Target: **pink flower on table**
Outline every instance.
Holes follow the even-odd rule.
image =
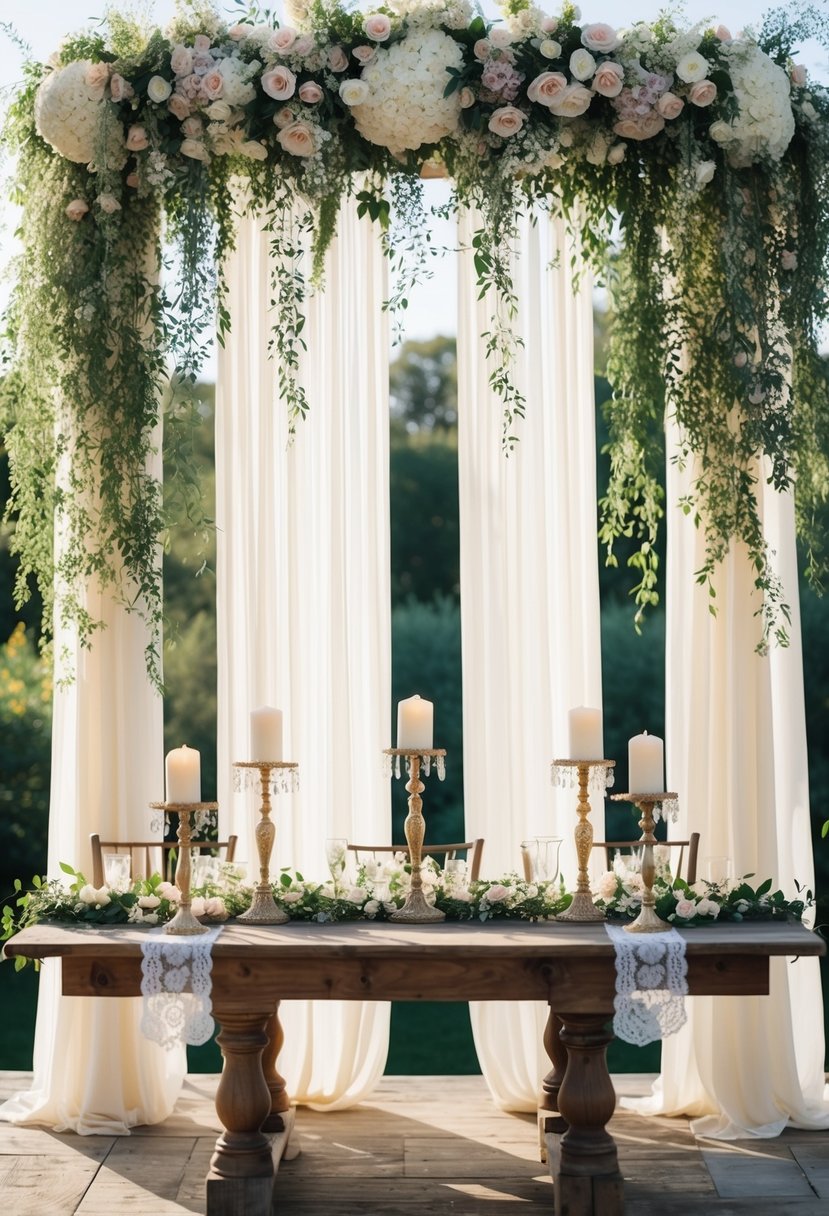
[[[185,77],[191,75],[193,68],[193,55],[189,48],[182,45],[178,45],[174,47],[171,57],[171,69],[177,77]]]
[[[563,73],[543,72],[528,85],[527,94],[530,101],[549,107],[568,87],[567,79]]]
[[[314,155],[317,149],[316,137],[313,125],[300,120],[280,129],[277,139],[283,150],[291,155],[299,157],[309,157]]]
[[[89,207],[85,200],[77,198],[69,203],[65,209],[65,213],[69,219],[75,222],[79,222],[89,211]]]
[[[365,45],[361,45],[352,49],[352,54],[359,63],[364,66],[371,62],[376,58],[377,54],[376,48]]]
[[[191,113],[191,106],[189,101],[181,93],[174,93],[168,100],[168,109],[174,116],[180,120],[186,119]]]
[[[669,120],[675,119],[681,113],[684,108],[685,104],[684,100],[671,92],[667,92],[660,96],[656,104],[657,111],[664,119]]]
[[[194,49],[197,53],[202,54],[209,52],[211,48],[211,39],[206,35],[200,34],[195,36],[194,41]]]
[[[520,132],[524,124],[525,116],[522,111],[512,106],[505,106],[497,109],[493,112],[489,120],[488,127],[491,132],[504,138],[508,138]]]
[[[126,139],[126,148],[132,152],[137,152],[146,149],[149,145],[149,141],[145,127],[141,125],[132,125],[128,131]]]
[[[306,81],[300,87],[298,93],[300,100],[307,104],[315,104],[322,100],[324,94],[322,89],[315,81]]]
[[[677,903],[675,911],[675,915],[682,919],[690,919],[696,915],[697,909],[697,905],[694,900],[686,898],[682,898]]]
[[[608,871],[602,875],[598,882],[597,893],[600,898],[605,901],[612,899],[616,892],[618,879],[614,871]]]
[[[206,74],[202,79],[202,91],[209,100],[215,100],[221,97],[224,87],[224,78],[221,72],[214,69]]]
[[[120,102],[128,99],[134,96],[134,90],[132,86],[124,77],[115,72],[110,79],[110,95],[112,100],[116,102]]]
[[[363,22],[363,31],[367,37],[376,42],[381,42],[385,41],[389,38],[391,31],[391,21],[387,15],[380,13],[374,13],[367,16]]]
[[[491,884],[485,894],[487,902],[492,903],[501,902],[509,896],[510,892],[509,888],[501,884]]]
[[[706,79],[693,84],[688,95],[689,101],[693,104],[699,107],[705,107],[711,104],[717,98],[717,87],[713,81]]]
[[[600,64],[593,77],[592,84],[593,90],[603,96],[612,98],[616,96],[622,91],[624,80],[624,70],[621,65],[613,61],[606,61]]]
[[[289,26],[285,26],[275,30],[268,40],[268,45],[269,49],[280,52],[286,52],[292,48],[297,38],[297,31],[293,28]]]
[[[289,904],[299,902],[302,898],[302,892],[289,890],[282,895],[282,901]]]
[[[602,23],[596,23],[584,26],[580,35],[582,43],[588,50],[604,54],[609,54],[618,48],[621,42],[615,30],[609,25]]]
[[[283,65],[276,65],[265,72],[261,78],[261,85],[266,94],[276,100],[286,100],[295,94],[296,87],[296,78],[293,72]]]
[[[340,72],[345,71],[348,67],[348,58],[342,46],[337,45],[331,48],[327,56],[328,66],[332,72]]]

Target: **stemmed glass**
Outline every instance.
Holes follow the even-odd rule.
[[[326,859],[333,882],[336,894],[346,867],[348,842],[346,838],[327,838],[325,842]]]

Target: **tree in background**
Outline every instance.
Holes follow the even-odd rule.
[[[406,340],[390,368],[390,392],[392,416],[407,433],[453,427],[457,425],[457,368],[456,339],[440,335],[428,340]]]

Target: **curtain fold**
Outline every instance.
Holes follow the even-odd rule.
[[[337,237],[326,258],[324,290],[308,299],[299,374],[311,408],[291,441],[275,363],[267,357],[273,310],[270,274],[290,273],[292,267],[274,265],[260,218],[244,217],[237,223],[237,245],[226,266],[232,329],[219,359],[216,432],[217,472],[218,777],[222,830],[239,834],[238,855],[252,866],[256,861],[253,833],[259,810],[254,795],[232,793],[232,762],[249,758],[249,712],[258,705],[274,704],[284,713],[284,756],[300,763],[300,791],[273,799],[277,834],[270,872],[293,866],[312,879],[326,875],[324,841],[329,835],[381,842],[390,840],[389,786],[381,771],[381,749],[388,745],[391,688],[388,463],[388,326],[384,311],[385,261],[374,225],[358,218],[353,198],[341,206]],[[288,1002],[280,1007],[286,1043],[279,1064],[292,1099],[334,1110],[360,1101],[382,1074],[388,1047],[389,1005],[376,1003]]]
[[[498,304],[490,291],[480,300],[470,246],[476,223],[474,214],[462,212],[460,228],[458,361],[462,643],[466,835],[485,837],[484,868],[487,876],[520,868],[520,840],[537,834],[562,836],[561,865],[571,886],[576,872],[574,793],[550,786],[550,760],[568,753],[567,709],[579,705],[601,706],[600,632],[596,524],[596,480],[592,281],[561,221],[542,214],[520,217],[513,281],[520,313],[515,327],[524,344],[517,354],[516,377],[527,401],[525,419],[515,424],[519,442],[508,456],[502,448],[502,405],[491,389],[481,334],[489,329]],[[488,1002],[470,1006],[478,1060],[495,1101],[504,1109],[535,1110],[540,1081],[550,1066],[541,1042],[548,1008],[542,1003]],[[591,819],[597,839],[603,838],[604,807],[594,796]],[[574,293],[574,274],[582,271]]]
[[[680,793],[680,835],[696,829],[701,835],[701,877],[706,877],[706,857],[729,857],[733,876],[772,877],[786,894],[795,896],[795,880],[814,890],[793,499],[771,489],[761,468],[758,483],[766,536],[792,608],[789,648],[773,647],[765,658],[754,653],[760,630],[753,619],[760,603],[746,550],[735,544],[715,574],[717,617],[710,616],[708,589],[698,586],[693,576],[703,563],[704,536],[680,510],[668,513],[666,696],[666,755],[669,786]],[[824,1079],[824,1029],[818,959],[772,959],[769,997],[696,997],[688,1001],[688,1024],[663,1044],[662,1073],[650,1098],[628,1104],[644,1113],[700,1115],[692,1125],[695,1134],[725,1139],[775,1136],[788,1124],[803,1128],[829,1128],[829,1104]],[[668,460],[667,499],[672,505],[690,490],[695,470],[691,461],[684,470]],[[678,435],[669,423],[668,451],[676,450]]]

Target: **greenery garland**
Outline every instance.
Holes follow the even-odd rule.
[[[798,524],[816,584],[828,561],[820,510],[829,490],[826,365],[817,352],[817,334],[826,320],[829,235],[829,97],[791,59],[798,40],[827,33],[807,4],[792,18],[772,12],[755,42],[701,26],[682,31],[667,17],[622,31],[581,23],[571,3],[551,18],[525,0],[505,0],[505,25],[473,16],[465,0],[397,0],[365,14],[326,0],[292,0],[290,24],[278,27],[253,8],[228,27],[210,5],[190,2],[164,34],[112,13],[106,31],[68,40],[49,69],[33,65],[9,113],[4,144],[18,155],[13,192],[23,208],[23,244],[7,326],[12,342],[0,413],[11,461],[14,546],[20,557],[19,600],[37,580],[51,625],[52,603],[87,643],[99,623],[85,596],[90,582],[111,586],[150,623],[149,670],[158,681],[161,595],[158,543],[170,526],[207,527],[188,433],[200,414],[194,391],[209,329],[217,313],[220,341],[230,325],[220,268],[233,240],[232,205],[264,213],[273,256],[274,323],[271,352],[292,429],[309,407],[298,375],[307,284],[318,283],[340,203],[349,194],[379,225],[398,272],[417,278],[429,263],[419,176],[425,164],[441,160],[454,180],[454,206],[475,206],[482,215],[472,250],[481,291],[493,286],[500,301],[486,343],[492,386],[503,402],[505,447],[519,441],[526,404],[511,373],[518,310],[509,267],[519,213],[537,205],[566,214],[613,296],[611,467],[600,532],[612,563],[618,537],[633,537],[638,612],[657,600],[656,536],[665,507],[658,481],[666,410],[680,430],[678,460],[692,462],[694,490],[683,506],[705,529],[706,557],[697,577],[712,589],[713,572],[732,542],[745,545],[762,595],[760,645],[786,641],[787,606],[764,535],[756,494],[761,478],[782,492],[797,483]],[[154,468],[168,359],[174,369],[164,422],[170,482],[164,501]],[[177,248],[178,281],[163,289],[157,279],[162,217]],[[394,296],[405,305],[405,280]]]

